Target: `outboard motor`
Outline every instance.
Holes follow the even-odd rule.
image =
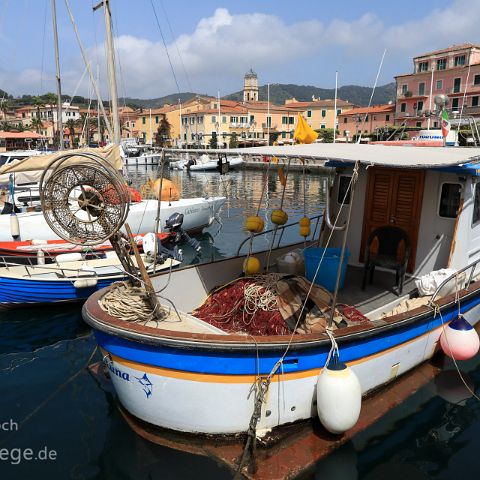
[[[186,166],[187,171],[188,170],[190,170],[190,166],[195,165],[196,165],[196,160],[194,159],[189,159],[185,166]]]
[[[191,247],[197,252],[201,251],[201,246],[199,242],[195,239],[191,237],[184,231],[182,227],[183,223],[184,215],[176,212],[167,219],[165,224],[165,228],[169,230],[172,235],[174,235],[174,241],[179,242],[183,238],[187,243]]]

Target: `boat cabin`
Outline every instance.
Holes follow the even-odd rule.
[[[480,258],[480,249],[478,241],[480,236],[480,189],[477,185],[480,172],[475,149],[442,149],[358,146],[358,150],[368,148],[374,156],[372,161],[357,164],[358,177],[356,182],[346,241],[346,247],[349,253],[349,268],[345,286],[349,291],[355,282],[351,277],[362,276],[366,273],[368,256],[371,251],[379,248],[378,242],[392,242],[390,253],[400,261],[402,256],[407,255],[405,272],[407,277],[419,277],[441,269],[449,268],[458,270]],[[329,191],[327,206],[330,220],[322,237],[324,244],[331,231],[328,226],[338,214],[337,228],[346,226],[351,198],[350,192],[345,196],[352,179],[355,163],[333,160],[325,163],[335,168],[334,182]],[[396,282],[394,269],[388,257],[379,262],[380,280]],[[333,230],[330,247],[341,247],[345,230]],[[396,251],[406,247],[408,251]],[[410,288],[414,288],[414,283],[410,281]]]

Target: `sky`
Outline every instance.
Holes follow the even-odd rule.
[[[412,72],[412,56],[456,44],[468,42],[480,44],[480,0],[405,0],[401,2],[373,0],[360,1],[356,0],[245,0],[239,1],[193,0],[110,0],[116,48],[118,95],[136,98],[154,98],[181,91],[224,95],[242,89],[244,73],[251,68],[258,74],[260,85],[271,83],[291,83],[329,88],[335,86],[335,70],[339,76],[339,85],[373,85],[384,49],[386,53],[378,81],[379,85],[394,81],[394,75]],[[55,70],[50,0],[0,0],[0,88],[15,96],[55,91]],[[92,89],[67,11],[66,2],[70,5],[92,69],[99,77],[102,97],[107,99],[104,38],[104,18],[102,8],[93,13],[92,7],[98,0],[57,0],[57,17],[59,36],[62,89],[64,93],[92,96]]]

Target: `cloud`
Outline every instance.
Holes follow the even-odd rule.
[[[413,55],[444,47],[455,43],[480,42],[480,32],[477,27],[477,20],[480,15],[480,2],[476,0],[453,0],[447,8],[433,9],[425,17],[394,25],[387,26],[379,15],[367,12],[352,21],[336,18],[327,23],[314,19],[289,24],[278,16],[258,13],[232,14],[225,8],[218,8],[211,16],[201,19],[192,32],[182,34],[167,47],[181,91],[193,90],[198,92],[214,94],[219,88],[223,94],[241,89],[244,72],[253,67],[260,75],[260,82],[298,82],[329,87],[336,67],[341,71],[341,84],[371,84],[383,49],[388,50],[381,81],[392,81],[392,75],[409,72]],[[131,97],[150,98],[176,92],[177,86],[162,42],[121,34],[116,39],[117,56],[120,60],[119,95],[123,95],[123,90]],[[0,72],[1,85],[12,84],[17,92],[26,92],[38,89],[39,72],[31,70],[17,73],[15,82],[9,81],[8,74]],[[64,91],[73,92],[84,68],[78,59],[72,60],[64,79]],[[87,95],[87,81],[78,92]],[[96,58],[93,48],[89,50],[90,59]],[[191,86],[184,71],[185,66]],[[103,46],[99,55],[103,56]]]

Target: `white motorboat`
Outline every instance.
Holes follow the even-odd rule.
[[[158,165],[161,161],[161,153],[145,153],[141,155],[133,157],[125,157],[125,163],[127,166],[136,165]]]
[[[225,202],[225,197],[218,197],[202,198],[185,198],[175,201],[162,201],[160,208],[160,227],[164,225],[166,220],[175,212],[184,215],[183,230],[190,232],[200,231],[211,224]],[[16,228],[11,226],[17,222],[13,219],[18,219],[19,235],[16,239],[28,240],[32,239],[45,240],[60,238],[49,228],[41,211],[39,212],[27,212],[14,215],[0,215],[0,241],[11,241]],[[139,234],[154,231],[158,200],[144,200],[131,205],[127,220],[133,232]]]
[[[208,154],[204,154],[197,158],[191,157],[184,160],[179,160],[174,162],[170,162],[170,169],[177,170],[185,170],[195,172],[218,171],[218,159],[212,159]],[[228,168],[233,169],[241,166],[244,162],[243,158],[240,156],[226,158],[228,159],[222,163],[228,163]]]

